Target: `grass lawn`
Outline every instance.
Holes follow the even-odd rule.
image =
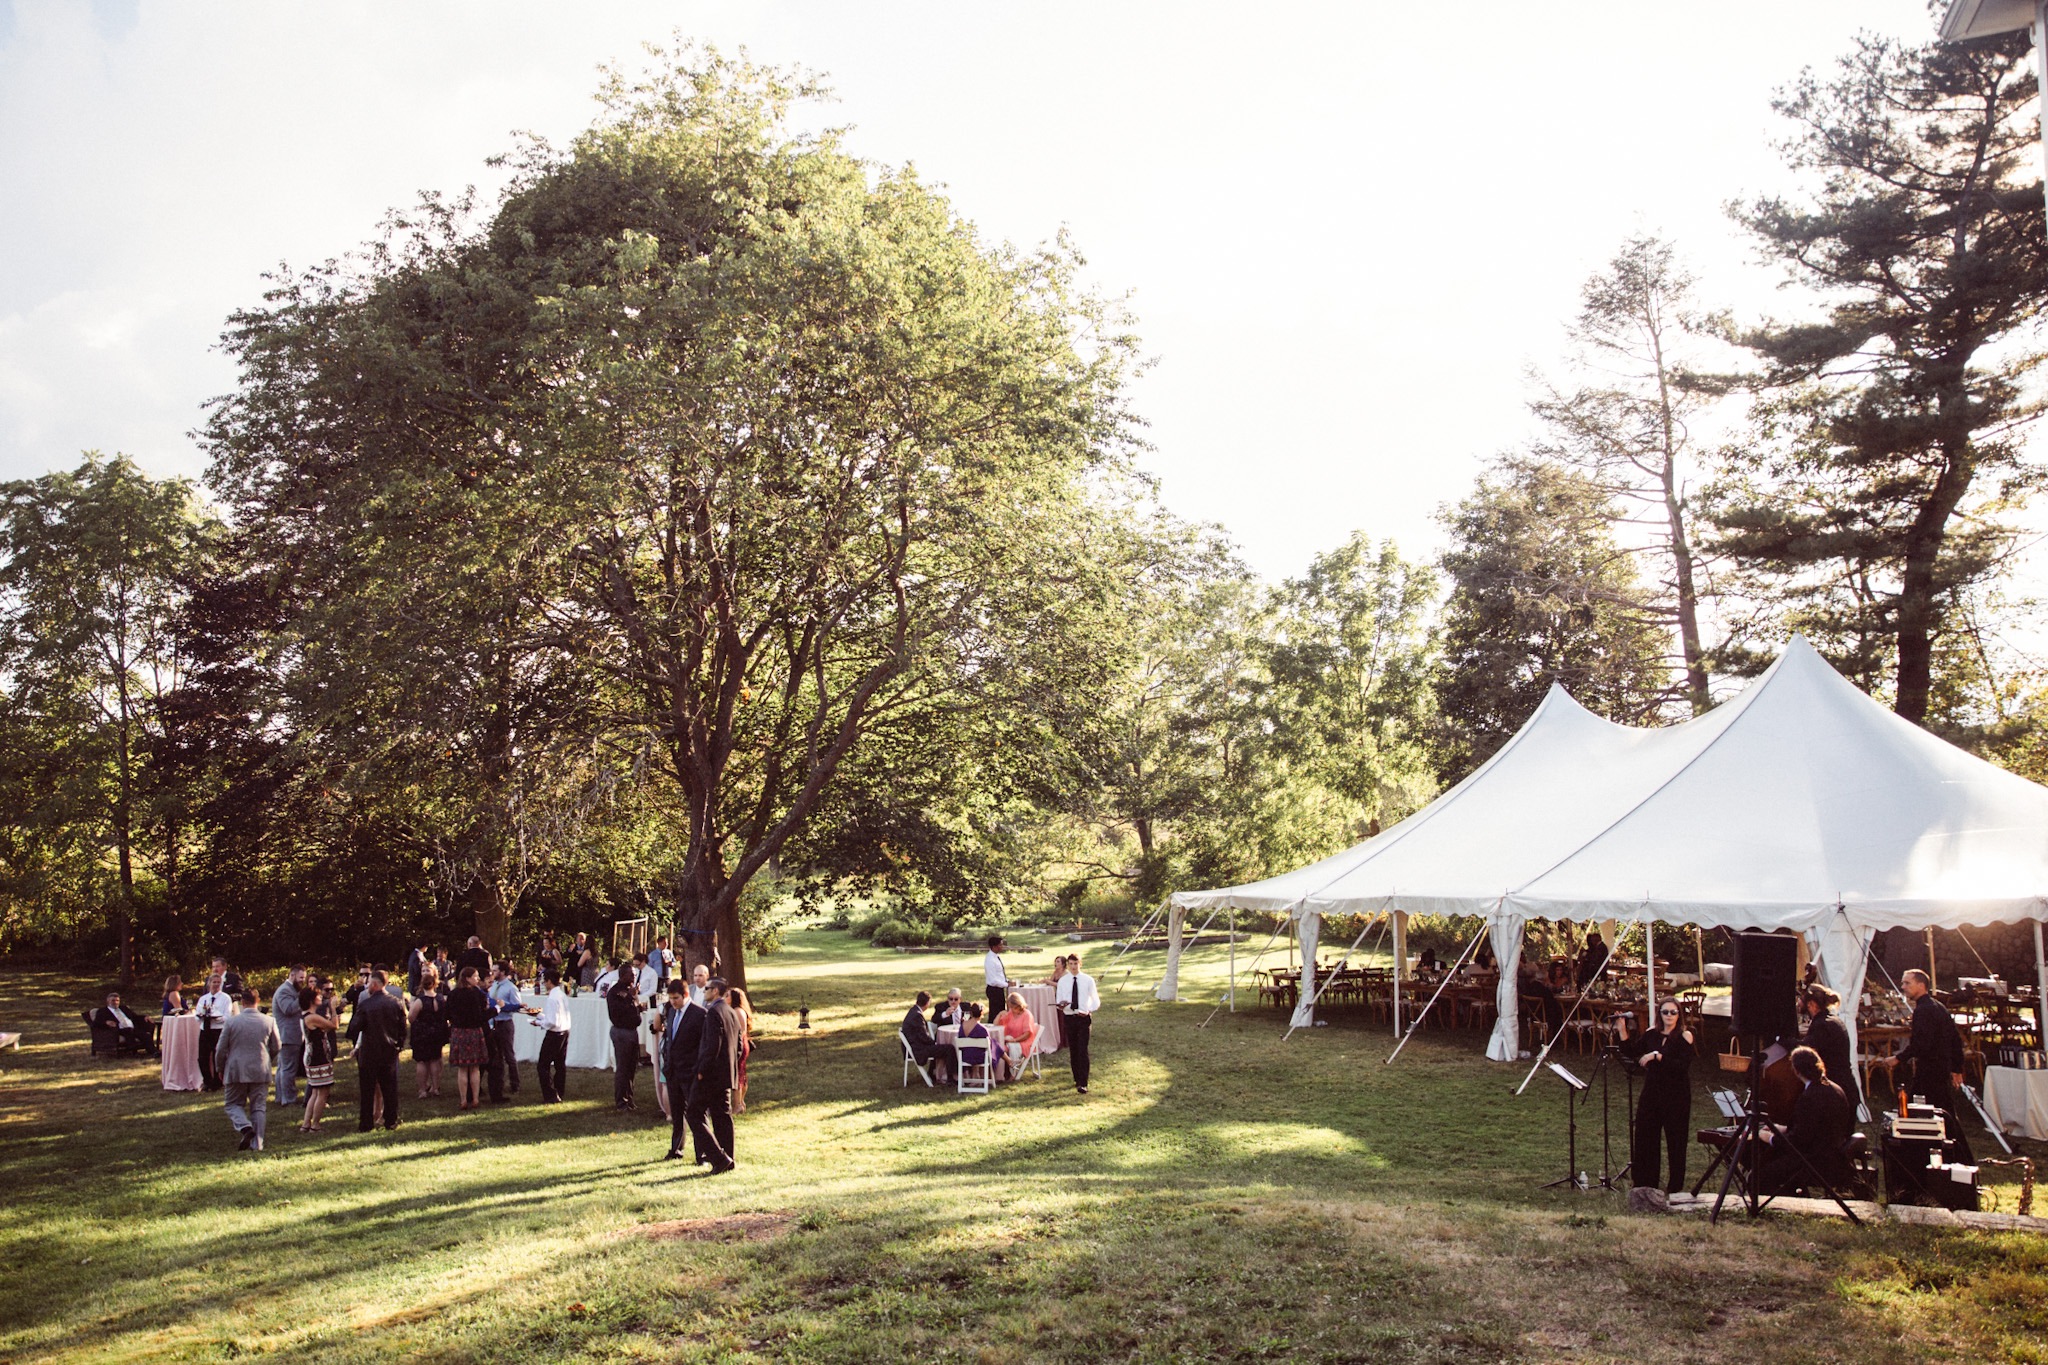
[[[1553,1080],[1511,1097],[1522,1070],[1485,1063],[1475,1034],[1425,1031],[1391,1068],[1387,1030],[1345,1018],[1286,1041],[1271,1010],[1209,1016],[1209,1005],[1150,1002],[1155,952],[1119,996],[1106,947],[1089,949],[1106,994],[1092,1095],[1077,1096],[1058,1065],[986,1098],[902,1086],[894,1028],[915,988],[979,990],[978,957],[883,953],[835,932],[799,932],[754,970],[761,1029],[735,1174],[717,1178],[659,1159],[667,1143],[643,1072],[639,1116],[613,1115],[609,1073],[571,1072],[572,1104],[540,1108],[530,1067],[518,1102],[458,1116],[452,1097],[416,1107],[409,1062],[401,1077],[405,1122],[396,1134],[353,1132],[353,1067],[344,1062],[328,1130],[308,1137],[274,1122],[268,1153],[238,1155],[215,1096],[163,1093],[150,1063],[91,1061],[76,1013],[89,989],[45,973],[0,978],[0,1027],[28,1035],[20,1053],[0,1055],[0,1361],[226,1360],[273,1352],[326,1362],[783,1360],[1810,1361],[2048,1361],[2048,1239],[1843,1225],[1784,1216],[1723,1221],[1627,1215],[1620,1196],[1538,1191],[1562,1169],[1563,1101]],[[1223,950],[1205,947],[1183,975],[1184,996],[1214,1002]],[[1011,954],[1013,975],[1041,977],[1060,942],[1024,937]],[[796,1007],[808,1002],[815,1033],[796,1033]]]

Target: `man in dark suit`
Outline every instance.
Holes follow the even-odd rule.
[[[1947,1113],[1948,1136],[1962,1147],[1961,1163],[1968,1165],[1971,1161],[1954,1093],[1963,1085],[1964,1059],[1960,1035],[1951,1013],[1934,998],[1928,973],[1910,968],[1900,978],[1901,988],[1914,1003],[1908,1044],[1896,1054],[1895,1063],[1911,1062],[1911,1092]]]
[[[384,1125],[388,1131],[397,1128],[399,1115],[398,1074],[399,1054],[405,1044],[407,1028],[406,1010],[385,991],[389,980],[382,970],[373,972],[351,1015],[347,1033],[354,1045],[359,1072],[359,1131],[368,1132],[373,1127],[374,1095],[382,1095]]]
[[[668,1090],[672,1129],[671,1144],[665,1159],[681,1159],[685,1132],[691,1133],[695,1163],[701,1165],[710,1159],[704,1145],[697,1138],[687,1112],[694,1092],[695,1074],[708,1010],[691,999],[688,981],[676,977],[667,983],[668,1005],[663,1022],[660,1062]]]
[[[935,1079],[941,1083],[949,1083],[951,1079],[946,1057],[939,1047],[934,1028],[924,1012],[931,999],[929,992],[919,991],[901,1026],[901,1032],[911,1051],[913,1059],[918,1066],[931,1069]]]
[[[1844,1148],[1855,1128],[1854,1113],[1844,1092],[1828,1076],[1824,1062],[1813,1048],[1801,1045],[1790,1053],[1794,1072],[1805,1085],[1794,1104],[1792,1124],[1782,1131],[1766,1126],[1761,1133],[1771,1152],[1760,1169],[1760,1182],[1765,1193],[1780,1193],[1811,1184],[1816,1174],[1845,1194],[1854,1181],[1854,1171]]]
[[[722,1174],[734,1168],[731,1092],[738,1075],[741,1022],[726,1000],[727,986],[723,978],[713,977],[707,982],[705,1016],[686,1113],[693,1138],[712,1166],[712,1174]]]
[[[1847,1029],[1832,1012],[1840,997],[1827,986],[1815,983],[1803,988],[1800,1006],[1810,1021],[1803,1042],[1818,1053],[1825,1067],[1827,1078],[1839,1086],[1847,1098],[1853,1116],[1862,1100],[1850,1054],[1851,1050]]]
[[[468,939],[465,947],[454,959],[458,981],[462,968],[473,967],[477,972],[479,984],[488,982],[492,977],[493,964],[489,953],[482,944],[480,937],[472,935]]]
[[[155,1055],[158,1051],[149,1030],[145,1017],[122,1007],[121,994],[117,991],[108,994],[103,1005],[92,1012],[91,1026],[96,1033],[102,1030],[112,1032],[116,1038],[117,1051],[140,1051]]]

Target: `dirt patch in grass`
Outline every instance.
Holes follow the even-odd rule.
[[[765,1242],[782,1236],[796,1224],[797,1214],[787,1211],[734,1213],[723,1217],[671,1220],[643,1225],[632,1234],[657,1242],[689,1241],[708,1242]]]

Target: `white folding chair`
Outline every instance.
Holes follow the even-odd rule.
[[[956,1037],[953,1041],[956,1057],[956,1092],[988,1094],[991,1089],[990,1045],[995,1041],[991,1038],[961,1039]],[[981,1060],[971,1062],[966,1058],[970,1048]]]
[[[1042,1068],[1035,1038],[1032,1049],[1014,1064],[1013,1078],[1019,1079],[1027,1071],[1042,1079]],[[1007,1060],[1009,1044],[1005,1043],[1005,1055]]]
[[[914,1070],[928,1088],[934,1087],[934,1082],[926,1066],[917,1062],[912,1048],[906,1034],[899,1030],[899,1041],[903,1050],[904,1062],[903,1085],[907,1087],[910,1076]]]

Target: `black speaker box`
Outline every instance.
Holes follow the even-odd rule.
[[[1747,931],[1736,934],[1730,1031],[1739,1035],[1753,1035],[1768,1040],[1797,1033],[1798,940],[1794,935]]]

